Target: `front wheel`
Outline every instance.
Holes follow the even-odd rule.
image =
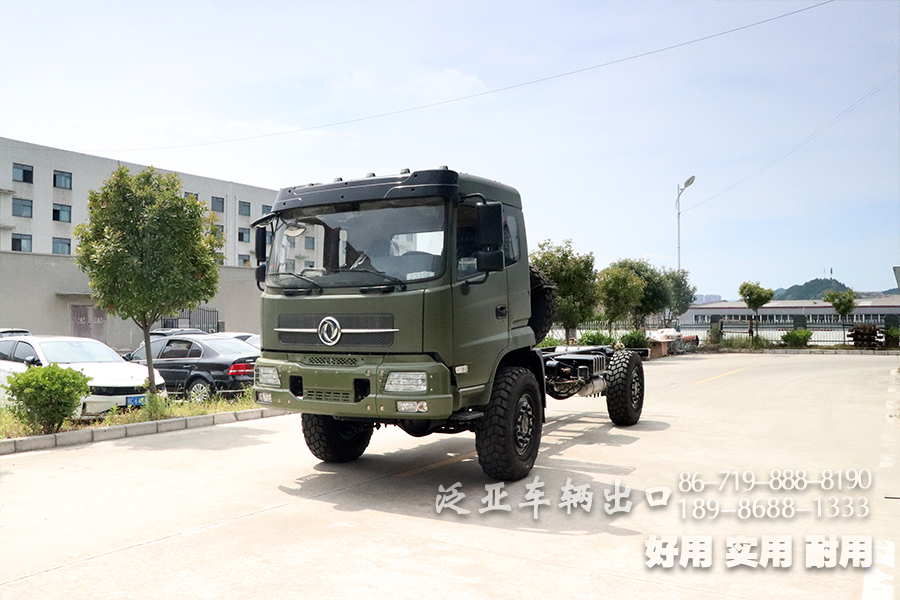
[[[330,416],[303,413],[301,417],[304,438],[309,449],[314,456],[325,462],[350,462],[360,457],[364,452],[370,441],[374,427],[371,423],[337,420]]]
[[[608,387],[606,392],[607,406],[610,418],[615,425],[628,426],[636,424],[639,420],[642,412],[644,396],[644,376],[641,358],[636,352],[624,350],[615,353],[610,363]]]
[[[498,370],[488,405],[475,430],[478,459],[483,471],[489,476],[497,480],[514,481],[524,478],[532,468],[539,452],[543,418],[543,409],[539,387],[532,372],[522,367],[509,367]]]

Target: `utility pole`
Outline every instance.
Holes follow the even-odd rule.
[[[695,181],[695,177],[693,175],[685,181],[684,186],[678,185],[677,188],[676,208],[677,214],[677,233],[678,263],[677,268],[679,272],[681,270],[680,257],[680,199],[682,192]]]

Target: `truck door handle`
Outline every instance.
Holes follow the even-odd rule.
[[[506,319],[508,312],[507,305],[497,305],[495,313],[497,319]]]

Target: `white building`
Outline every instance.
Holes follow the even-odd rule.
[[[74,227],[87,219],[87,199],[89,190],[98,190],[113,171],[125,165],[133,174],[144,170],[146,166],[47,147],[0,137],[0,327],[24,327],[36,333],[82,335],[99,339],[118,349],[133,349],[140,341],[139,329],[131,323],[107,316],[105,312],[92,306],[87,278],[74,264],[73,255],[77,241],[73,234]],[[225,238],[219,294],[207,307],[218,311],[218,319],[229,330],[259,331],[259,296],[251,266],[255,266],[251,222],[269,211],[277,193],[273,190],[178,172],[185,194],[195,195],[209,205]]]

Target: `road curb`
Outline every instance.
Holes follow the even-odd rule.
[[[238,411],[152,421],[115,426],[84,429],[53,434],[0,440],[0,455],[4,455],[37,450],[43,450],[138,436],[238,422],[285,415],[290,412],[280,409],[261,408]]]

